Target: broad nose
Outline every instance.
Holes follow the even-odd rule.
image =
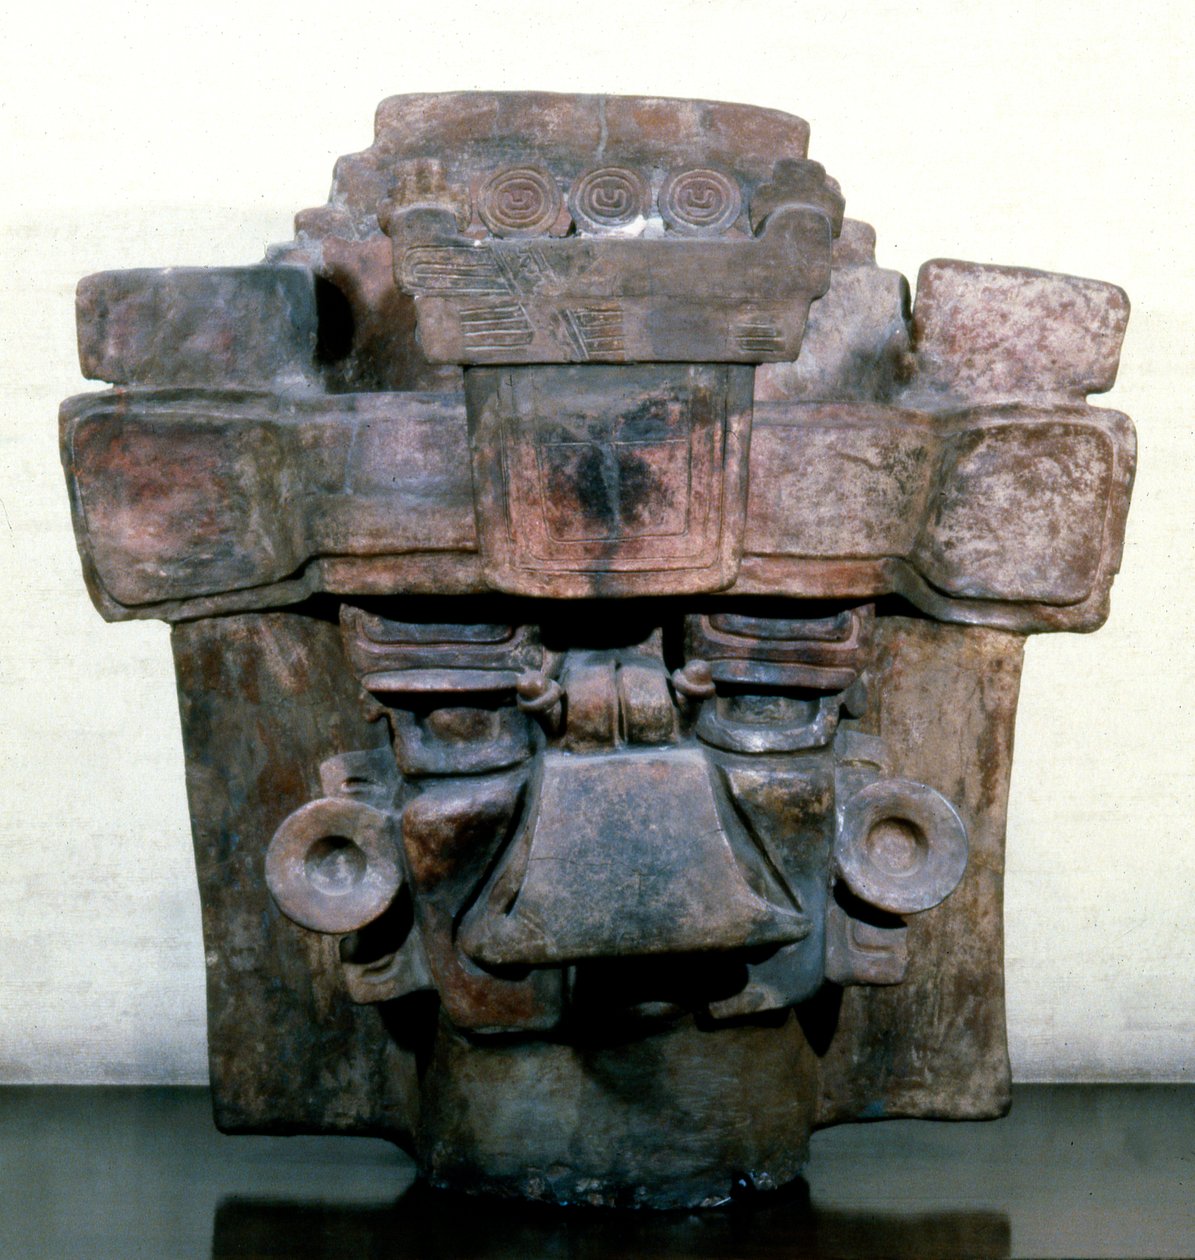
[[[491,881],[462,924],[460,944],[476,961],[492,966],[560,964],[587,958],[733,949],[795,942],[809,934],[811,922],[780,885],[747,835],[736,823],[700,750],[673,747],[634,752],[545,754],[542,777],[523,825]]]

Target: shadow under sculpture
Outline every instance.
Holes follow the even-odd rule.
[[[638,98],[473,93],[394,97],[379,107],[375,145],[338,163],[330,204],[298,215],[296,238],[255,267],[102,272],[78,287],[80,357],[86,374],[117,386],[63,404],[62,448],[85,575],[106,618],[163,617],[172,629],[207,953],[212,1084],[221,1129],[385,1134],[409,1149],[432,1184],[556,1202],[660,1207],[710,1205],[799,1176],[814,1126],[893,1116],[983,1118],[1005,1111],[1009,1087],[1002,990],[1001,888],[1005,810],[1022,647],[1027,633],[1099,627],[1120,556],[1135,454],[1130,420],[1084,401],[1113,384],[1129,304],[1116,286],[1024,269],[935,260],[922,269],[912,310],[904,277],[875,266],[873,230],[846,218],[839,186],[809,159],[802,120],[745,105]]]

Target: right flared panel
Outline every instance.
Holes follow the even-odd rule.
[[[1005,1026],[1002,900],[1007,799],[1024,636],[985,628],[957,626],[899,616],[879,616],[876,625],[876,661],[870,709],[861,727],[882,736],[892,755],[892,773],[932,786],[958,805],[969,830],[970,857],[962,884],[938,908],[909,918],[909,965],[904,983],[888,987],[857,986],[825,990],[808,1014],[807,1025],[820,1056],[819,1124],[900,1116],[977,1119],[1003,1114],[1009,1103],[1010,1076]]]

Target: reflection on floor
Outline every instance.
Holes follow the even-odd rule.
[[[413,1182],[411,1162],[384,1142],[369,1139],[224,1137],[213,1130],[206,1090],[14,1088],[0,1090],[0,1257],[28,1260],[50,1257],[174,1260],[284,1257],[288,1260],[388,1257],[594,1260],[598,1257],[833,1257],[1195,1256],[1195,1213],[1191,1182],[1195,1159],[1195,1088],[1179,1086],[1037,1087],[1018,1087],[1010,1118],[978,1125],[900,1121],[835,1129],[816,1135],[808,1182],[725,1212],[657,1214],[523,1208],[437,1194]]]
[[[783,1205],[700,1213],[642,1214],[491,1207],[478,1211],[474,1203],[416,1188],[393,1207],[373,1209],[224,1201],[217,1210],[212,1256],[409,1257],[413,1258],[485,1257],[489,1260],[589,1260],[598,1257],[876,1257],[1007,1257],[1011,1254],[1008,1218],[997,1212],[947,1212],[905,1216],[897,1212],[825,1212],[810,1208],[807,1193],[787,1197]],[[320,1248],[312,1249],[312,1238],[332,1239]]]

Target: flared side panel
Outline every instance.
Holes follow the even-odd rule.
[[[267,890],[264,871],[265,850],[277,826],[296,808],[321,794],[317,767],[329,756],[382,743],[386,734],[363,719],[357,683],[346,665],[335,620],[293,611],[231,616],[179,624],[172,633],[186,762],[186,776],[201,898],[207,963],[209,1055],[217,1125],[227,1131],[385,1133],[401,1138],[414,1128],[415,1058],[388,1033],[379,1007],[353,1005],[340,978],[336,938],[304,930],[282,915]]]
[[[837,1012],[835,990],[825,990],[807,1021],[821,1052],[819,1124],[896,1117],[979,1119],[1004,1114],[1009,1102],[1010,1077],[1005,1024],[1002,903],[1007,798],[1024,636],[990,629],[955,626],[908,618],[880,616],[876,624],[876,680],[864,728],[882,735],[893,757],[892,773],[930,785],[958,804],[969,831],[970,857],[962,884],[939,908],[909,918],[909,966],[905,982],[894,987],[845,987]]]

